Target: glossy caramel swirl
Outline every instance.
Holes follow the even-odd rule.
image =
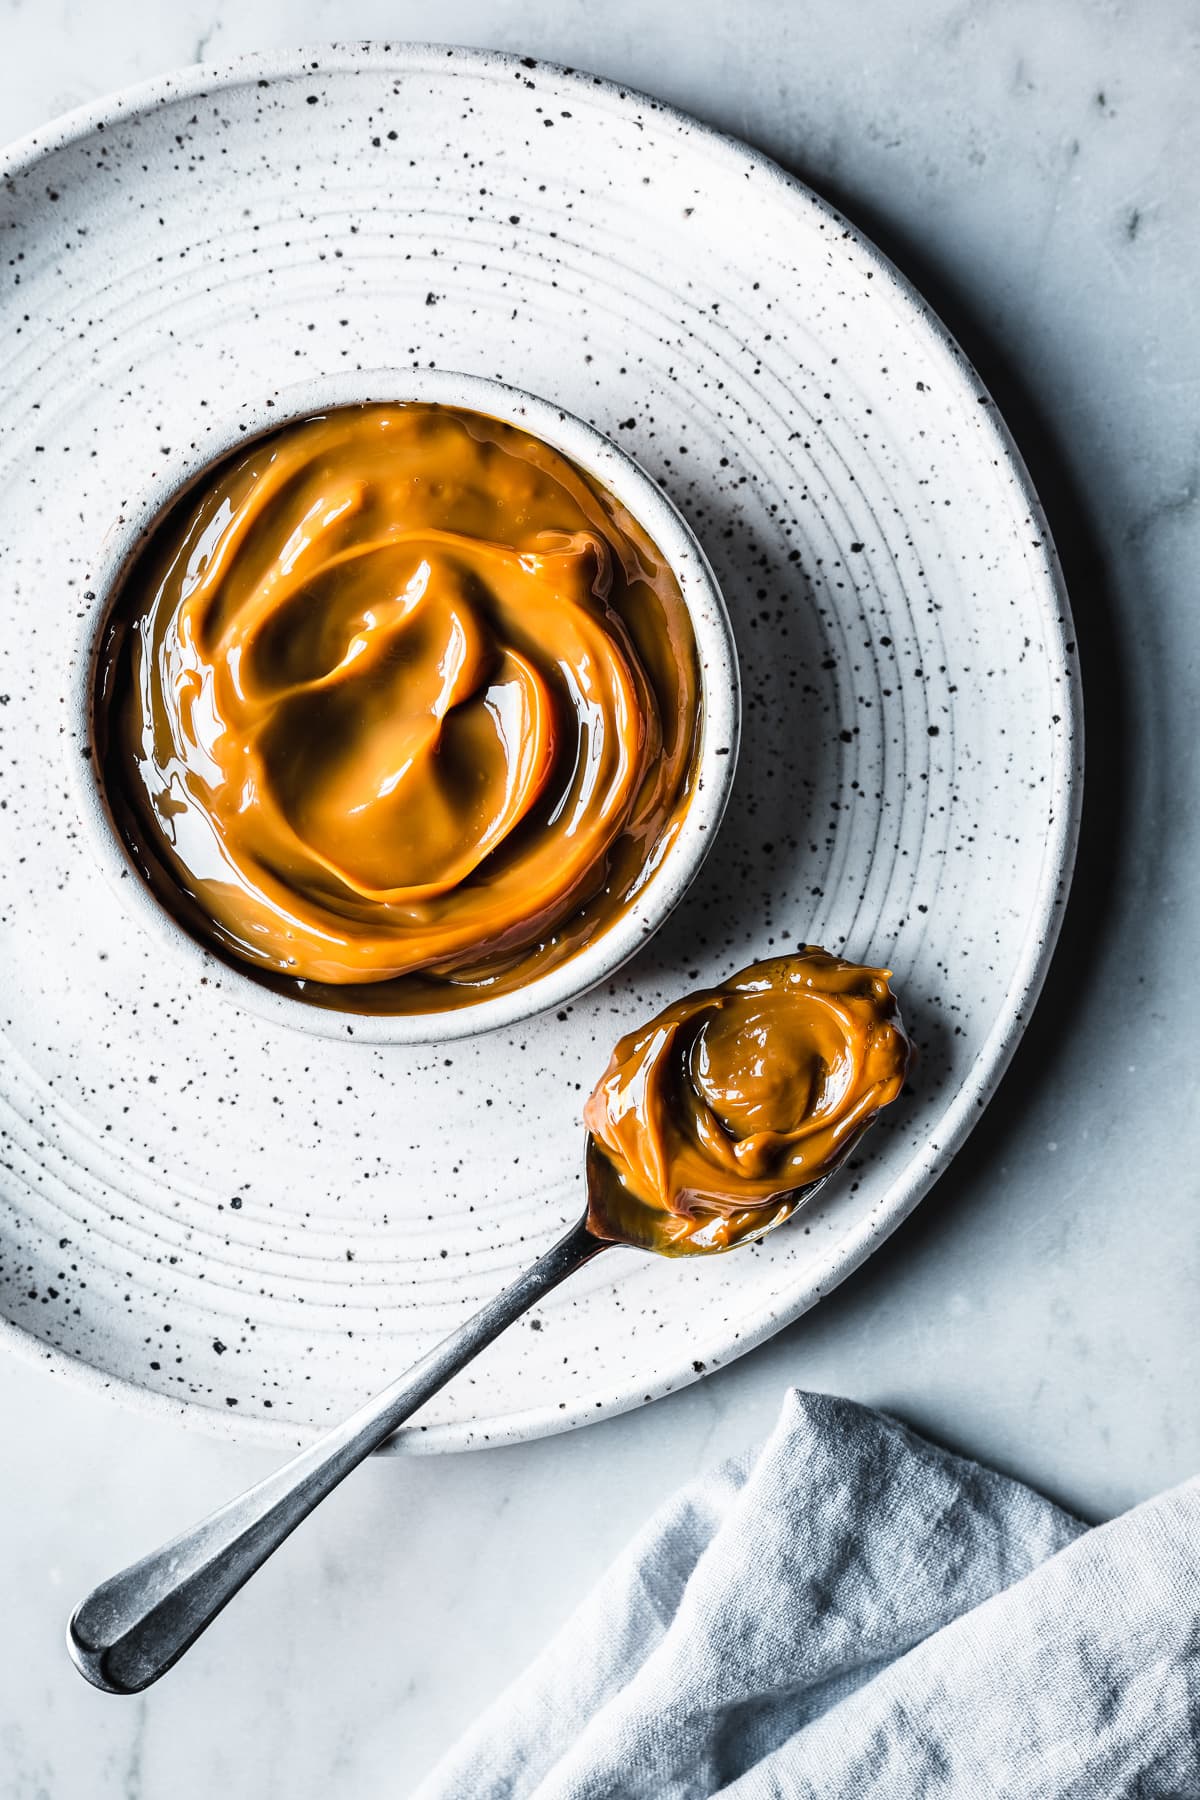
[[[678,585],[653,543],[618,502],[542,441],[480,414],[419,404],[343,408],[264,437],[195,485],[160,526],[125,583],[102,649],[98,709],[107,794],[119,827],[148,880],[196,933],[269,975],[318,984],[394,984],[382,1007],[399,1011],[512,988],[562,959],[624,906],[675,833],[691,794],[700,686],[694,639]]]
[[[648,1025],[622,1039],[583,1113],[599,1155],[590,1162],[588,1226],[596,1236],[675,1255],[725,1250],[782,1222],[797,1208],[809,1186],[841,1164],[879,1112],[900,1093],[913,1056],[885,970],[857,966],[810,946],[791,956],[755,964],[716,988],[700,991],[670,1006]]]

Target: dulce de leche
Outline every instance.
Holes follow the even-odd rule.
[[[100,649],[95,732],[110,807],[132,857],[154,890],[196,936],[278,984],[376,991],[372,1007],[400,1011],[453,1005],[516,987],[565,959],[627,906],[676,833],[693,791],[701,689],[695,640],[678,584],[657,548],[627,509],[562,455],[522,430],[474,412],[414,403],[342,407],[257,440],[193,485],[157,527],[122,585]]]
[[[688,995],[618,1043],[607,1070],[586,1104],[583,1117],[601,1154],[604,1178],[591,1181],[588,1224],[594,1235],[674,1255],[721,1251],[768,1231],[795,1211],[809,1187],[838,1168],[876,1117],[901,1091],[914,1054],[889,985],[889,972],[853,964],[810,946],[791,956],[754,964],[719,986]]]

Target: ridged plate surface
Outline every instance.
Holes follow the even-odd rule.
[[[580,1105],[617,1035],[687,987],[804,940],[891,966],[923,1058],[911,1091],[817,1207],[762,1246],[696,1266],[611,1253],[561,1291],[431,1406],[411,1440],[436,1449],[552,1431],[653,1398],[736,1356],[827,1293],[912,1207],[970,1128],[1019,1037],[1057,928],[1074,841],[1079,785],[1078,709],[1069,618],[1044,524],[1012,446],[972,371],[912,291],[843,218],[752,151],[650,101],[581,75],[481,54],[379,46],[199,72],[136,91],[16,147],[0,194],[4,375],[0,542],[5,591],[0,713],[0,1310],[12,1343],[184,1418],[243,1436],[293,1441],[384,1382],[545,1246],[582,1207]],[[694,525],[722,582],[739,642],[745,699],[742,765],[721,839],[682,909],[619,979],[555,1018],[425,1052],[316,1040],[241,1014],[212,980],[193,987],[160,960],[93,869],[76,826],[64,745],[86,579],[106,530],[202,421],[278,384],[357,365],[475,370],[539,392],[592,421],[643,460]]]

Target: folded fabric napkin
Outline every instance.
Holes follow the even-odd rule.
[[[792,1391],[767,1445],[686,1488],[652,1519],[549,1646],[418,1789],[418,1800],[766,1800],[996,1796],[1008,1800],[1169,1800],[1200,1795],[1200,1479],[1091,1530],[1020,1484],[937,1449],[888,1417],[847,1401]]]

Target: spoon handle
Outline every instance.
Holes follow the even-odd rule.
[[[581,1221],[510,1285],[386,1389],[274,1473],[191,1528],[97,1587],[75,1610],[68,1627],[68,1649],[78,1669],[97,1689],[129,1695],[144,1689],[166,1672],[184,1653],[240,1588],[314,1508],[403,1422],[514,1321],[608,1244],[592,1236]]]

